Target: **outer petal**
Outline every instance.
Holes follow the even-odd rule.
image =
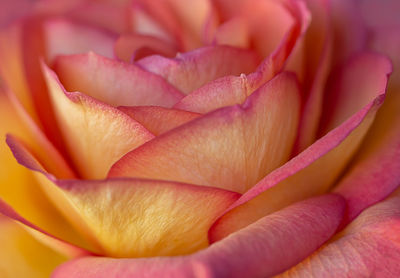
[[[296,132],[299,114],[300,100],[298,87],[294,76],[287,73],[282,73],[257,91],[241,106],[226,107],[206,115],[158,137],[128,154],[115,164],[108,175],[114,177],[123,176],[172,180],[202,185],[214,186],[238,192],[244,192],[251,187],[268,172],[285,162],[289,156]]]
[[[70,156],[77,167],[79,174],[86,178],[103,178],[113,163],[130,150],[131,150],[154,137],[142,126],[129,117],[118,110],[89,97],[78,92],[72,93],[66,92],[58,80],[56,74],[43,64],[43,69],[50,93],[52,102],[56,110],[57,119],[61,129],[63,137],[67,145]]]
[[[37,155],[45,160],[45,166],[51,165],[61,167],[55,173],[65,177],[72,177],[67,175],[63,176],[63,170],[56,157],[54,147],[46,141],[44,135],[40,133],[37,127],[32,123],[32,119],[25,121],[21,121],[17,112],[13,108],[13,103],[9,101],[6,95],[0,92],[0,134],[1,138],[0,149],[0,198],[12,206],[23,216],[30,219],[35,224],[60,237],[68,237],[73,241],[79,241],[79,237],[73,229],[69,226],[67,221],[57,211],[47,198],[34,178],[31,172],[18,165],[4,141],[6,133],[11,132],[23,138],[29,142],[30,149]]]
[[[255,53],[249,50],[245,50],[227,46],[213,46],[200,48],[193,51],[178,55],[173,59],[169,59],[158,56],[152,56],[141,60],[137,63],[147,70],[153,72],[162,76],[169,82],[186,94],[217,78],[228,75],[238,75],[242,73],[248,73],[255,69],[259,61],[259,59]]]
[[[195,278],[216,277],[225,278],[254,277],[269,277],[278,273],[304,258],[329,238],[335,231],[341,219],[344,209],[344,202],[340,197],[333,195],[326,195],[296,204],[288,208],[261,219],[247,228],[218,243],[213,244],[208,248],[192,255],[184,257],[166,258],[133,259],[117,260],[109,258],[88,257],[69,262],[59,267],[53,274],[52,278],[77,277],[118,277],[122,278],[129,277],[188,277]]]
[[[68,56],[60,56],[56,61],[54,67],[63,85],[69,91],[79,91],[113,106],[126,105],[126,106],[153,105],[170,107],[180,100],[184,96],[180,92],[157,75],[148,72],[135,65],[108,59],[90,52],[88,54]]]
[[[373,120],[378,109],[384,100],[386,84],[384,79],[388,77],[388,67],[382,67],[376,74],[375,80],[379,84],[373,83],[369,89],[362,91],[363,95],[357,100],[356,106],[365,101],[369,101],[373,93],[370,89],[375,90],[375,98],[343,123],[316,142],[296,157],[267,176],[240,198],[228,212],[217,221],[210,232],[210,241],[216,241],[241,228],[255,221],[263,216],[304,198],[327,191],[332,184],[337,179],[359,147]],[[342,112],[350,113],[346,106]],[[377,61],[382,62],[378,55]],[[361,77],[360,82],[365,81]],[[385,60],[387,66],[389,61]],[[351,84],[356,81],[351,80]]]
[[[122,111],[144,126],[148,130],[152,133],[157,136],[168,131],[177,127],[183,124],[201,116],[200,114],[181,110],[164,108],[157,106],[143,106],[139,107],[119,107],[118,109]]]
[[[310,276],[319,277],[375,277],[396,278],[400,273],[400,189],[393,196],[382,202],[364,211],[344,230],[330,243],[321,248],[309,258],[290,270],[283,274],[282,277],[306,277]]]
[[[94,247],[95,252],[115,257],[143,257],[159,255],[176,255],[189,253],[208,246],[207,231],[216,218],[230,205],[239,198],[239,194],[214,188],[160,181],[127,179],[120,179],[96,181],[70,180],[57,180],[45,172],[34,158],[23,146],[14,144],[13,151],[19,162],[30,169],[37,171],[44,188],[59,208],[72,222]]]
[[[0,254],[0,275],[4,278],[24,277],[41,278],[48,277],[56,266],[64,262],[66,258],[38,242],[33,238],[20,226],[14,222],[0,215],[0,243],[1,247]]]

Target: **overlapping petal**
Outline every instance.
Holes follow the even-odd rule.
[[[304,198],[327,191],[332,184],[337,179],[359,147],[374,119],[376,113],[384,99],[388,76],[391,69],[389,61],[381,56],[367,53],[362,61],[374,59],[377,65],[383,65],[376,77],[369,79],[374,83],[366,90],[359,92],[358,90],[351,92],[354,94],[361,93],[357,102],[354,104],[356,109],[361,102],[370,102],[354,114],[339,126],[321,138],[300,154],[281,167],[275,170],[242,196],[227,213],[215,223],[210,233],[211,241],[218,240],[239,229],[255,221],[263,216]],[[340,109],[335,119],[343,117],[343,112],[350,113],[345,105],[344,110]],[[360,82],[366,82],[362,75],[358,76]],[[350,79],[350,85],[357,81]],[[370,101],[374,93],[376,97]]]
[[[79,92],[70,93],[65,91],[54,72],[44,65],[43,69],[52,101],[56,111],[57,120],[68,149],[70,156],[76,167],[80,175],[85,178],[104,178],[112,164],[124,155],[124,154],[154,137],[154,136],[141,125],[117,109],[105,104]]]
[[[78,91],[111,105],[115,106],[124,105],[128,106],[151,105],[170,107],[179,101],[184,95],[160,77],[146,71],[134,64],[129,64],[106,58],[90,52],[88,54],[65,56],[60,56],[55,60],[54,68],[58,75],[61,82],[67,91]]]
[[[322,247],[309,258],[303,262],[278,277],[305,277],[309,276],[324,277],[397,277],[400,272],[400,267],[398,263],[400,259],[400,191],[398,190],[391,197],[384,201],[367,209],[363,212],[344,230],[339,234],[328,244]]]
[[[295,76],[288,73],[282,73],[251,95],[244,104],[223,108],[205,115],[155,138],[142,146],[126,155],[114,165],[110,171],[109,176],[114,177],[135,177],[177,181],[201,185],[213,186],[242,193],[249,189],[261,178],[288,159],[296,134],[299,115],[300,101],[299,89]]]
[[[261,219],[255,223],[220,242],[214,244],[206,249],[189,256],[166,258],[133,259],[117,260],[110,258],[87,257],[71,261],[59,267],[53,274],[53,278],[74,277],[160,277],[191,277],[195,278],[206,277],[236,278],[243,277],[268,277],[281,272],[292,265],[302,260],[327,240],[335,231],[339,224],[343,214],[345,206],[343,199],[335,195],[326,195],[296,204],[283,210]]]

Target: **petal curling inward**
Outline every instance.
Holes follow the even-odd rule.
[[[61,129],[62,135],[67,145],[68,150],[72,160],[75,164],[80,175],[85,178],[98,179],[104,178],[112,164],[129,151],[135,148],[154,137],[154,136],[141,125],[117,109],[100,102],[90,97],[78,92],[71,93],[65,91],[54,72],[47,67],[46,65],[42,64],[42,69],[44,73],[52,101],[55,108],[57,119]]]
[[[259,58],[255,52],[247,50],[226,46],[210,46],[197,49],[193,51],[181,54],[178,54],[176,58],[172,59],[165,58],[161,56],[152,56],[144,58],[137,62],[141,66],[147,70],[161,76],[185,94],[189,94],[190,92],[215,79],[228,75],[239,75],[243,73],[248,73],[255,69],[259,62]]]
[[[345,208],[345,203],[341,197],[336,195],[325,195],[295,204],[288,208],[261,219],[247,228],[240,231],[228,238],[216,243],[205,249],[188,256],[172,257],[167,258],[119,259],[92,257],[79,258],[62,265],[54,272],[52,277],[57,278],[75,277],[98,278],[109,278],[118,277],[122,278],[157,277],[164,278],[171,277],[182,278],[186,277],[199,278],[208,277],[231,278],[256,277],[270,277],[301,261],[332,236],[339,224]]]
[[[322,247],[311,256],[279,277],[307,277],[311,276],[318,277],[378,277],[393,278],[398,277],[400,270],[400,190],[397,190],[391,197],[363,211],[348,227],[339,234],[328,244]]]
[[[141,106],[137,107],[118,107],[118,109],[125,113],[144,126],[148,130],[153,134],[157,136],[167,131],[175,128],[183,124],[201,116],[201,114],[175,109],[170,109],[157,106]]]
[[[0,253],[0,276],[3,278],[26,277],[38,278],[49,277],[54,268],[68,259],[38,242],[32,237],[20,226],[12,220],[0,215],[0,244],[1,248]]]
[[[381,70],[376,72],[377,77],[373,79],[379,83],[372,86],[375,90],[375,98],[364,107],[340,125],[321,138],[304,151],[284,165],[271,173],[243,195],[212,227],[210,233],[210,242],[216,241],[270,213],[280,209],[292,203],[314,195],[326,192],[343,171],[357,150],[374,120],[376,112],[384,101],[388,74],[387,70]],[[371,90],[364,90],[359,97],[359,103],[370,99],[372,94]],[[383,59],[377,55],[378,60]]]
[[[45,22],[43,27],[44,33],[44,37],[47,53],[47,61],[51,63],[57,55],[67,55],[85,53],[89,51],[92,51],[98,54],[106,57],[113,58],[114,56],[113,46],[116,39],[115,35],[112,34],[101,29],[97,29],[93,27],[75,23],[74,22],[62,19],[53,19]]]
[[[113,166],[109,173],[109,177],[135,177],[177,181],[194,184],[217,187],[243,193],[268,173],[283,163],[288,159],[296,133],[299,115],[300,100],[298,84],[295,76],[289,73],[282,73],[269,82],[248,98],[245,104],[222,108],[191,121],[156,138],[127,154]]]
[[[127,106],[152,105],[170,107],[180,100],[184,95],[164,80],[159,76],[148,72],[135,65],[106,58],[90,52],[87,54],[64,56],[59,56],[54,63],[54,68],[58,75],[61,82],[67,91],[78,91],[111,105],[116,106],[122,105]]]

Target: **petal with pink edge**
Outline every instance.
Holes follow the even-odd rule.
[[[64,56],[59,56],[54,63],[54,68],[61,82],[67,91],[78,91],[111,105],[115,106],[124,105],[128,106],[151,105],[170,107],[179,101],[184,95],[157,75],[148,72],[135,65],[106,58],[90,52],[87,54]]]
[[[325,192],[329,189],[345,168],[357,150],[374,120],[376,112],[380,107],[385,97],[385,90],[389,72],[387,67],[381,67],[375,72],[376,76],[373,80],[377,82],[371,84],[371,90],[363,90],[355,106],[363,102],[370,101],[367,105],[353,115],[338,127],[334,129],[297,156],[281,167],[269,174],[256,185],[244,194],[213,226],[210,233],[210,241],[216,241],[270,213],[302,199]],[[359,82],[367,82],[362,74],[358,76]],[[377,62],[382,62],[381,57],[376,55]],[[370,100],[374,92],[376,97],[371,101]],[[351,112],[345,107],[342,111]],[[385,60],[388,66],[390,61]],[[360,93],[357,89],[355,94]],[[338,115],[343,116],[343,112]]]
[[[148,130],[152,133],[157,136],[192,120],[201,116],[200,114],[176,109],[170,109],[157,106],[140,106],[136,107],[118,107],[118,109],[125,113],[144,126]]]
[[[134,177],[170,180],[200,185],[213,186],[242,193],[250,188],[265,175],[286,161],[289,157],[297,129],[300,105],[299,89],[295,76],[289,73],[282,73],[251,95],[244,104],[223,108],[207,114],[168,132],[150,141],[141,147],[127,154],[113,166],[109,173],[109,177]]]
[[[154,137],[154,136],[141,125],[117,109],[100,102],[90,97],[78,92],[71,93],[65,91],[54,72],[43,64],[42,68],[46,79],[52,102],[55,108],[57,120],[61,128],[62,135],[66,143],[69,154],[76,167],[80,175],[85,178],[104,178],[112,164],[129,151],[135,148]]]
[[[208,229],[219,215],[241,195],[236,193],[215,188],[160,181],[132,179],[113,179],[97,181],[73,180],[57,180],[45,172],[35,158],[25,149],[20,145],[14,145],[14,152],[19,162],[26,167],[35,171],[40,178],[41,185],[61,211],[94,246],[94,251],[106,255],[117,257],[144,257],[160,255],[177,255],[190,253],[208,246]]]
[[[0,244],[1,248],[0,253],[0,274],[2,278],[27,277],[38,278],[49,277],[52,271],[59,265],[67,260],[67,258],[37,241],[19,225],[11,220],[3,216],[0,216]]]
[[[210,46],[197,49],[193,51],[177,55],[175,59],[170,59],[159,56],[151,56],[138,61],[138,64],[147,70],[161,76],[184,93],[188,94],[192,91],[213,80],[228,75],[239,75],[243,73],[248,73],[255,69],[258,64],[259,60],[258,56],[252,51],[226,46]]]
[[[110,277],[158,277],[162,278],[171,277],[181,278],[186,277],[214,277],[229,278],[256,277],[269,277],[275,275],[302,260],[315,250],[333,235],[341,220],[345,206],[343,199],[336,195],[326,195],[297,203],[288,208],[265,217],[248,227],[223,240],[212,245],[206,249],[189,256],[162,258],[126,259],[126,260],[107,258],[86,257],[74,260],[60,266],[53,274],[53,278],[76,277],[96,277],[101,278]]]
[[[307,277],[311,275],[317,277],[398,277],[400,270],[400,189],[390,197],[390,198],[369,208],[363,212],[344,230],[339,234],[328,244],[322,247],[311,256],[279,277]]]

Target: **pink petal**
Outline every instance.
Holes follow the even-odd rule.
[[[375,98],[339,126],[317,141],[307,149],[280,168],[271,173],[243,195],[215,224],[212,228],[210,234],[211,241],[216,241],[270,213],[302,199],[327,191],[340,175],[360,145],[375,117],[377,111],[383,102],[385,95],[386,82],[388,77],[387,67],[381,67],[374,80],[379,82],[371,87],[375,89]],[[358,97],[357,102],[361,103],[371,98],[373,91],[365,90],[360,92],[365,94]],[[376,56],[377,62],[388,65],[388,61]],[[365,80],[360,76],[360,82]]]
[[[111,105],[115,106],[124,105],[128,106],[149,105],[154,105],[166,107],[170,107],[180,100],[184,96],[179,91],[166,82],[160,77],[154,74],[148,72],[135,65],[125,63],[103,57],[90,52],[87,54],[69,56],[60,56],[56,59],[54,67],[62,83],[69,92],[78,91]]]
[[[299,91],[295,77],[287,73],[282,73],[268,83],[248,98],[244,104],[223,108],[192,121],[160,136],[128,154],[115,164],[110,171],[109,176],[115,177],[122,176],[172,180],[201,185],[213,186],[243,193],[269,172],[283,163],[288,159],[297,129],[297,125],[300,104]]]
[[[114,56],[113,45],[116,38],[113,34],[105,32],[105,31],[81,24],[79,24],[63,19],[55,19],[51,20],[47,20],[44,24],[44,38],[47,51],[47,57],[48,61],[52,61],[58,55],[65,55],[85,53],[89,51],[92,51],[103,56],[111,58]]]
[[[181,91],[186,94],[217,78],[228,75],[238,75],[242,73],[248,73],[255,69],[259,61],[257,56],[253,51],[235,48],[227,46],[213,46],[200,48],[193,51],[178,55],[173,59],[169,59],[159,56],[153,56],[145,58],[139,61],[138,64],[147,70],[161,76]]]
[[[122,111],[141,124],[148,130],[152,133],[157,136],[197,118],[201,115],[200,114],[174,109],[170,109],[157,106],[140,106],[136,107],[118,107],[118,109]]]
[[[154,136],[141,125],[117,109],[100,102],[88,96],[78,92],[71,93],[65,91],[54,72],[43,64],[43,71],[46,79],[52,102],[56,111],[57,120],[61,128],[61,133],[66,144],[70,155],[80,175],[86,178],[104,178],[111,165],[126,153],[154,137]]]
[[[214,41],[217,44],[234,46],[235,47],[248,48],[250,44],[250,36],[246,20],[240,17],[236,17],[229,20],[220,25],[216,31]]]
[[[283,274],[282,277],[367,277],[398,277],[400,270],[400,201],[400,191],[398,190],[393,196],[382,202],[369,208],[360,214],[348,227],[335,237],[335,239],[321,248],[310,257],[298,265]]]
[[[181,257],[138,259],[120,259],[88,257],[71,261],[59,267],[53,274],[53,278],[74,277],[158,277],[222,277],[269,277],[282,271],[305,258],[330,237],[335,231],[340,222],[345,206],[343,199],[335,195],[326,195],[299,203],[262,219],[243,230],[220,242],[214,244],[206,249],[192,255]]]

